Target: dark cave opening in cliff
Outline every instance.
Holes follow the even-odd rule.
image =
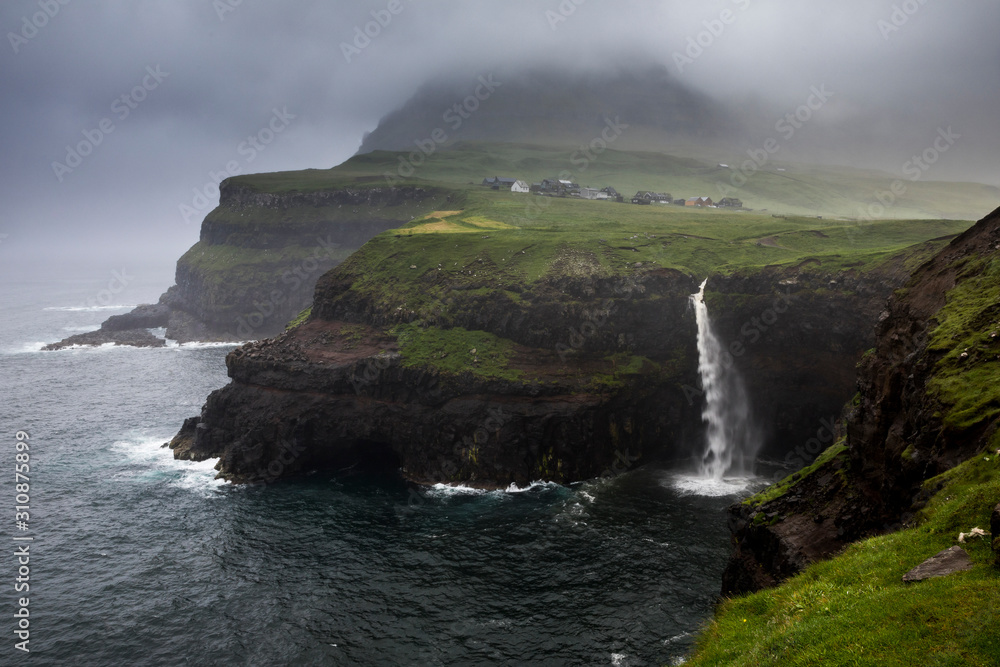
[[[361,472],[382,473],[398,473],[401,466],[401,461],[396,453],[388,443],[366,440],[352,442],[350,446],[340,447],[335,451],[325,452],[319,451],[312,457],[310,464],[313,469],[335,471],[350,469]]]

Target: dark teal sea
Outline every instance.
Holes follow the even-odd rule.
[[[228,382],[223,359],[232,346],[189,345],[155,349],[105,348],[40,352],[41,345],[97,326],[108,316],[156,299],[167,283],[135,281],[112,295],[109,273],[68,279],[7,278],[0,294],[0,479],[0,552],[0,665],[130,665],[559,665],[630,666],[672,664],[690,648],[695,631],[710,617],[729,549],[725,507],[736,498],[731,491],[706,488],[667,470],[650,466],[612,479],[572,485],[537,484],[528,489],[486,493],[441,487],[413,492],[397,475],[353,469],[317,472],[306,478],[262,487],[236,487],[214,480],[213,463],[178,462],[162,447],[186,417],[197,414],[208,393]],[[30,434],[30,519],[27,532],[15,528],[15,433]],[[15,537],[30,536],[30,593],[15,593]],[[30,655],[15,650],[17,597],[30,599]]]

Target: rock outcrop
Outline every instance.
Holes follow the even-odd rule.
[[[923,482],[957,465],[986,446],[996,429],[996,408],[988,398],[980,401],[981,393],[992,391],[969,375],[1000,359],[1000,322],[993,299],[959,298],[957,287],[981,294],[984,287],[974,287],[984,274],[992,275],[1000,258],[1000,208],[954,240],[932,259],[920,267],[903,289],[897,290],[878,319],[876,344],[858,366],[857,397],[846,407],[840,433],[846,444],[784,484],[779,495],[762,502],[753,500],[732,507],[730,523],[734,533],[735,553],[724,576],[723,593],[738,594],[770,586],[800,571],[805,565],[835,553],[854,540],[904,527],[935,490],[923,487]]]
[[[971,570],[973,565],[968,553],[960,547],[954,546],[940,552],[906,573],[902,579],[904,583],[914,583],[937,577],[947,576],[960,572]]]
[[[289,321],[309,306],[317,279],[377,234],[406,223],[416,214],[430,210],[438,200],[445,202],[449,195],[436,189],[413,186],[389,187],[377,184],[327,187],[310,191],[282,190],[269,192],[265,174],[263,183],[255,176],[229,178],[220,185],[220,205],[203,219],[199,241],[177,263],[174,285],[161,296],[157,304],[140,306],[128,314],[110,317],[98,331],[74,336],[44,348],[57,349],[74,345],[99,345],[109,343],[146,346],[165,343],[145,331],[150,328],[166,328],[166,337],[180,342],[201,341],[244,341],[279,334]],[[294,182],[297,171],[277,175]]]
[[[107,344],[124,345],[138,347],[165,347],[165,340],[150,333],[149,329],[167,327],[171,312],[170,309],[161,304],[139,306],[129,313],[110,317],[101,326],[97,331],[74,335],[55,343],[45,346],[43,350],[52,351],[74,346],[97,346]]]

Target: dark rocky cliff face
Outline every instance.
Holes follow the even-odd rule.
[[[476,350],[468,351],[468,371],[455,374],[407,363],[395,338],[385,328],[410,321],[412,314],[358,300],[337,284],[352,279],[348,269],[331,272],[319,283],[312,320],[277,338],[236,350],[226,359],[233,384],[211,395],[199,419],[189,421],[172,444],[178,456],[196,458],[221,457],[221,474],[235,481],[253,482],[361,460],[386,460],[419,483],[460,482],[488,488],[528,483],[540,479],[568,482],[622,470],[662,449],[662,443],[690,441],[699,430],[700,410],[687,401],[682,387],[695,382],[694,318],[687,307],[687,295],[695,289],[690,278],[671,271],[631,281],[585,280],[541,283],[536,291],[522,293],[522,302],[484,301],[459,289],[441,315],[463,312],[459,326],[489,327],[514,343],[508,365],[523,376],[518,379],[485,376],[476,370]],[[649,355],[626,373],[617,371],[607,352],[644,344]],[[579,341],[572,341],[566,323],[589,323]],[[569,306],[555,296],[564,290],[588,297]],[[631,287],[629,298],[618,296]]]
[[[339,188],[313,192],[261,193],[234,180],[223,182],[219,207],[210,213],[202,224],[200,241],[178,261],[175,286],[160,299],[176,313],[166,334],[171,338],[241,340],[261,338],[281,332],[287,323],[310,304],[317,279],[377,234],[408,222],[414,211],[433,204],[440,193],[420,187]]]
[[[1000,209],[951,242],[944,250],[917,270],[904,289],[898,290],[878,317],[875,347],[858,366],[857,395],[845,410],[840,435],[846,435],[846,448],[834,450],[817,465],[792,478],[776,499],[761,503],[744,503],[730,509],[736,552],[725,574],[723,592],[731,595],[774,585],[814,561],[832,555],[852,541],[905,526],[933,491],[923,488],[923,482],[949,469],[988,445],[997,428],[991,387],[977,384],[976,374],[1000,357],[1000,321],[993,299],[958,298],[958,287],[974,292],[997,287],[993,275],[1000,245]],[[970,401],[955,388],[960,386],[984,399]]]
[[[422,483],[459,482],[487,488],[546,479],[566,483],[620,470],[655,457],[686,457],[701,449],[702,428],[695,323],[688,296],[698,290],[696,278],[666,269],[638,270],[629,278],[554,274],[531,285],[486,286],[472,280],[442,286],[440,274],[430,270],[421,278],[444,295],[433,306],[409,311],[385,293],[355,289],[364,278],[364,262],[356,256],[318,281],[311,320],[281,336],[236,350],[226,360],[233,383],[211,395],[200,416],[189,420],[171,444],[177,457],[201,459],[220,457],[220,474],[236,482],[268,481],[318,468],[375,460],[400,468],[408,478]],[[733,344],[734,360],[744,370],[763,417],[778,424],[768,435],[773,450],[814,436],[821,419],[835,413],[853,391],[853,368],[873,340],[873,325],[890,292],[903,280],[891,266],[869,271],[863,278],[844,272],[831,275],[806,265],[709,280],[710,312],[723,313],[717,327]],[[476,349],[466,351],[467,370],[445,373],[429,362],[416,363],[395,333],[400,326],[415,326],[447,338],[462,330],[489,332],[512,345],[507,367],[522,374],[517,379],[492,377],[477,369]],[[443,347],[429,359],[456,354]],[[817,381],[817,369],[829,374]]]
[[[908,275],[898,261],[865,273],[846,271],[831,275],[816,267],[804,266],[793,269],[772,267],[750,274],[739,273],[711,280],[710,286],[716,293],[709,297],[709,308],[717,334],[728,344],[732,362],[742,373],[755,416],[764,436],[763,456],[782,459],[814,438],[827,422],[836,422],[846,400],[852,393],[856,375],[855,365],[875,341],[874,326],[892,290],[901,285]]]

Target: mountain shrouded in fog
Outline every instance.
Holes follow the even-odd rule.
[[[460,140],[517,142],[543,144],[585,143],[598,139],[607,127],[627,129],[617,147],[668,148],[671,141],[732,142],[740,137],[740,125],[735,116],[710,97],[676,80],[664,66],[586,73],[551,68],[489,73],[478,76],[434,81],[423,86],[404,106],[383,118],[375,130],[364,137],[359,153],[375,150],[408,150],[429,140],[441,145]],[[649,137],[656,137],[658,145],[649,145]]]

